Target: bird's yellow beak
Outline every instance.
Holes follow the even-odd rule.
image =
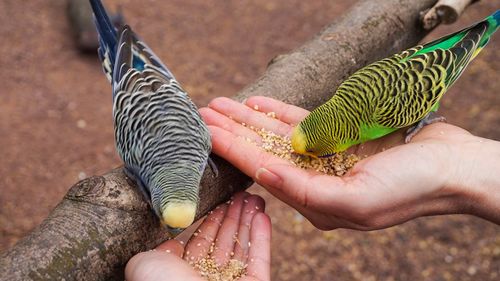
[[[162,211],[162,223],[172,228],[186,228],[192,224],[194,220],[196,213],[197,206],[192,202],[184,202],[172,202],[168,203]]]
[[[308,154],[306,150],[306,143],[305,136],[300,128],[300,126],[296,126],[293,131],[292,133],[291,140],[292,147],[295,152],[299,154]]]

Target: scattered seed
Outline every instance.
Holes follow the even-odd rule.
[[[210,281],[231,281],[239,279],[241,277],[246,275],[246,265],[240,261],[234,259],[230,259],[224,266],[219,267],[216,262],[212,257],[205,257],[194,264],[194,268],[198,270],[201,276]]]
[[[353,154],[342,153],[338,153],[330,157],[322,158],[315,158],[297,154],[293,151],[290,138],[279,135],[261,128],[253,130],[262,138],[261,146],[265,151],[289,161],[300,168],[307,169],[312,169],[329,175],[342,176],[357,163],[360,159],[359,157]]]
[[[265,114],[267,115],[266,116],[273,118],[276,118],[276,113],[274,112],[269,112]]]

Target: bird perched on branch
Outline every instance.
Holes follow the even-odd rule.
[[[432,113],[438,110],[440,99],[459,77],[471,60],[475,58],[488,42],[493,33],[497,30],[500,22],[500,9],[493,14],[482,21],[462,30],[426,44],[420,45],[369,65],[357,71],[340,85],[331,99],[311,112],[293,131],[291,139],[293,149],[298,153],[319,157],[328,156],[345,150],[354,145],[382,137],[400,128],[411,126],[407,132],[406,143],[424,126],[445,119],[441,117],[431,117]]]
[[[105,73],[112,86],[114,127],[117,150],[125,164],[125,172],[135,180],[151,204],[156,214],[169,230],[175,232],[190,225],[194,220],[199,199],[198,191],[201,178],[209,158],[211,143],[209,132],[196,107],[168,69],[144,42],[140,41],[129,26],[124,26],[118,33],[114,28],[100,0],[90,0],[94,14],[100,42],[98,53]]]

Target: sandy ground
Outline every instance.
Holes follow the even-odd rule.
[[[81,55],[75,48],[65,11],[66,1],[32,1],[0,0],[0,35],[4,42],[0,46],[0,208],[0,251],[7,249],[39,223],[59,201],[72,184],[86,176],[103,173],[121,164],[113,144],[110,87],[102,73],[97,58],[92,55]],[[254,80],[263,72],[268,61],[278,54],[295,48],[341,14],[351,5],[351,1],[279,1],[275,0],[237,1],[127,1],[120,1],[127,21],[169,66],[198,105],[205,105],[212,97],[232,95]],[[480,219],[461,215],[418,219],[386,230],[367,232],[344,230],[324,232],[315,229],[298,214],[257,187],[250,189],[266,197],[273,226],[273,260],[273,280],[498,280],[500,276],[500,227]],[[441,110],[450,123],[461,126],[480,136],[500,140],[500,82],[499,78],[500,39],[497,35],[444,98]],[[469,9],[456,25],[439,27],[428,39],[435,38],[483,18],[499,7],[491,1],[482,1]],[[111,8],[119,1],[107,1]]]

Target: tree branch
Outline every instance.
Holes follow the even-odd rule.
[[[430,9],[421,14],[424,16],[422,18],[424,29],[432,29],[440,23],[450,24],[455,22],[461,14],[462,14],[466,7],[480,0],[440,0]]]
[[[124,175],[121,169],[116,169],[102,176],[89,178],[74,185],[43,223],[0,257],[0,280],[123,280],[123,269],[130,256],[153,247],[168,237],[132,182]],[[278,56],[271,61],[267,70],[258,80],[239,93],[234,99],[241,100],[254,95],[265,95],[310,109],[315,107],[330,98],[331,94],[340,82],[362,66],[414,45],[426,34],[419,20],[420,12],[431,8],[435,0],[365,0],[360,2],[336,22],[328,26],[303,46],[287,54]],[[215,156],[215,161],[219,169],[219,176],[215,179],[209,169],[202,179],[198,219],[220,203],[226,201],[234,192],[245,189],[253,182],[222,159]]]

